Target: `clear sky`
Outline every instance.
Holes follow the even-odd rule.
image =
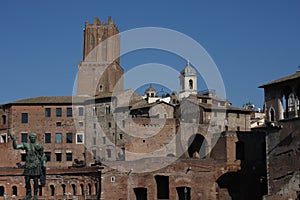
[[[216,64],[221,74],[225,84],[227,97],[236,107],[241,107],[248,99],[259,107],[263,106],[263,89],[257,89],[259,85],[295,72],[300,64],[300,1],[286,1],[278,0],[262,1],[258,0],[246,1],[204,1],[200,0],[190,1],[175,0],[169,1],[156,0],[146,1],[111,1],[63,1],[53,0],[49,1],[31,0],[22,1],[6,0],[1,2],[0,11],[0,20],[1,24],[0,41],[1,76],[0,80],[1,88],[0,103],[5,103],[24,98],[40,96],[55,96],[72,95],[72,90],[77,70],[77,63],[82,60],[83,29],[85,21],[93,22],[94,15],[107,22],[107,17],[111,16],[121,31],[142,27],[162,27],[172,29],[188,35],[202,45],[210,55]],[[121,58],[121,65],[127,71],[135,65],[150,62],[161,62],[154,59],[157,52],[152,52],[154,56],[143,59],[132,56]],[[185,60],[177,60],[167,55],[162,60],[163,64],[174,65],[176,69],[184,68]]]

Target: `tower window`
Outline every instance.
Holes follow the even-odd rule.
[[[99,91],[103,91],[103,85],[101,83],[99,86]]]
[[[191,78],[189,81],[189,89],[193,89],[193,80]]]

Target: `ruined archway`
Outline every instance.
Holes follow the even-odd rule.
[[[188,150],[188,154],[190,158],[205,158],[207,152],[206,151],[207,146],[207,142],[204,136],[198,133],[191,136],[188,141],[188,146],[189,146]]]
[[[236,172],[227,172],[218,178],[216,182],[217,182],[218,186],[217,190],[218,192],[217,199],[219,200],[231,198],[233,200],[237,200],[241,199],[240,189],[240,185],[239,174]]]

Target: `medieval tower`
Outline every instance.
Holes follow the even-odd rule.
[[[85,21],[84,35],[83,54],[83,60],[78,65],[77,94],[78,95],[98,96],[104,93],[111,93],[115,91],[119,91],[123,89],[123,69],[120,65],[120,39],[119,30],[113,21],[110,16],[107,23],[100,21],[96,16],[92,25]]]

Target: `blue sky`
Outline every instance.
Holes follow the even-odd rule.
[[[160,27],[172,29],[188,35],[204,47],[216,64],[222,76],[225,85],[227,97],[236,107],[241,107],[248,99],[259,107],[263,106],[263,90],[256,88],[261,84],[294,73],[300,63],[300,1],[261,1],[257,0],[251,1],[160,1],[156,0],[148,1],[65,1],[22,1],[1,1],[0,14],[1,30],[0,34],[1,84],[2,91],[0,97],[0,103],[5,103],[24,98],[40,96],[72,95],[72,90],[77,70],[77,63],[82,60],[83,29],[85,21],[93,22],[94,15],[107,22],[107,17],[111,16],[121,31],[142,27]],[[159,59],[159,52],[149,52],[149,56],[141,56],[137,51],[137,55],[129,55],[121,59],[121,65],[126,71],[137,65],[150,62],[161,62],[177,69],[184,68],[185,60],[175,58],[165,53]],[[199,85],[199,89],[204,89],[204,85]]]

